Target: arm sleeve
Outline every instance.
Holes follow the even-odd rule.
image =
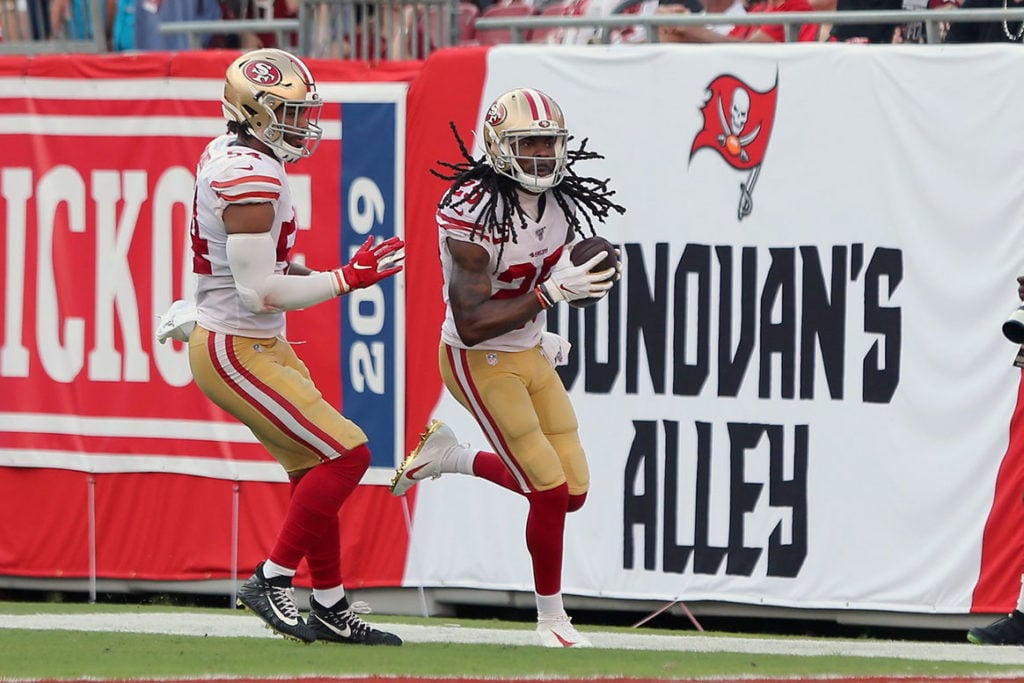
[[[339,296],[344,289],[337,271],[319,272],[304,276],[286,275],[275,272],[276,260],[276,248],[270,232],[230,234],[227,239],[227,257],[237,290],[245,307],[253,313],[274,313],[308,307]]]

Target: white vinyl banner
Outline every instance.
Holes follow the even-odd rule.
[[[578,162],[577,174],[607,179],[627,213],[597,230],[622,248],[624,278],[607,300],[584,312],[562,306],[550,325],[575,344],[563,377],[572,396],[591,467],[592,486],[586,505],[567,521],[563,592],[590,596],[721,601],[792,607],[966,613],[980,570],[982,541],[1021,374],[1011,366],[1017,349],[1000,335],[1000,325],[1017,304],[1015,276],[1024,272],[1024,173],[1019,136],[1024,91],[1011,81],[1024,71],[1024,51],[1010,47],[800,45],[749,46],[502,47],[491,50],[482,106],[511,87],[530,86],[549,92],[562,105],[572,134],[606,159]],[[524,534],[526,499],[469,476],[449,475],[420,485],[405,584],[533,590]],[[467,413],[446,394],[434,413],[481,450],[490,448]]]

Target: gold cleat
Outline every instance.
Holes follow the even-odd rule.
[[[419,444],[414,448],[397,469],[389,487],[393,495],[401,496],[419,481],[430,478],[435,479],[446,471],[442,466],[443,458],[452,446],[458,445],[452,429],[438,420],[432,420],[426,429],[420,436]]]

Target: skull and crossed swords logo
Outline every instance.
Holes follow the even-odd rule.
[[[776,73],[776,83],[768,91],[762,92],[753,89],[737,77],[729,75],[717,76],[707,87],[707,97],[702,107],[704,124],[693,140],[690,155],[691,159],[698,150],[707,147],[715,150],[732,167],[750,172],[747,181],[740,184],[740,200],[736,215],[740,221],[751,213],[753,205],[752,195],[764,158],[774,118],[778,79]]]
[[[746,135],[742,135],[749,116],[751,102],[749,93],[742,87],[737,87],[733,92],[728,122],[724,111],[722,99],[718,98],[718,111],[723,131],[728,131],[729,135],[724,132],[717,136],[718,143],[731,155],[738,156],[743,161],[748,161],[749,158],[745,149],[757,136],[760,132],[761,128],[760,124]]]
[[[739,157],[741,161],[748,162],[749,158],[746,148],[756,139],[761,130],[761,126],[757,125],[747,135],[742,135],[749,116],[751,100],[748,91],[741,86],[733,90],[729,121],[727,123],[723,107],[722,97],[718,97],[718,111],[723,131],[729,131],[728,135],[723,132],[717,136],[718,142],[729,154]],[[760,171],[760,164],[751,170],[747,183],[741,183],[741,197],[737,215],[740,220],[752,212],[752,193]]]

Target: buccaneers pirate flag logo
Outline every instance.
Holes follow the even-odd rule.
[[[735,76],[723,75],[714,79],[707,87],[708,98],[702,107],[703,127],[694,138],[690,155],[691,160],[696,152],[703,148],[713,148],[733,168],[750,171],[747,180],[740,185],[741,193],[737,216],[741,220],[752,212],[752,194],[769,140],[775,113],[778,82],[765,92],[756,91]]]

